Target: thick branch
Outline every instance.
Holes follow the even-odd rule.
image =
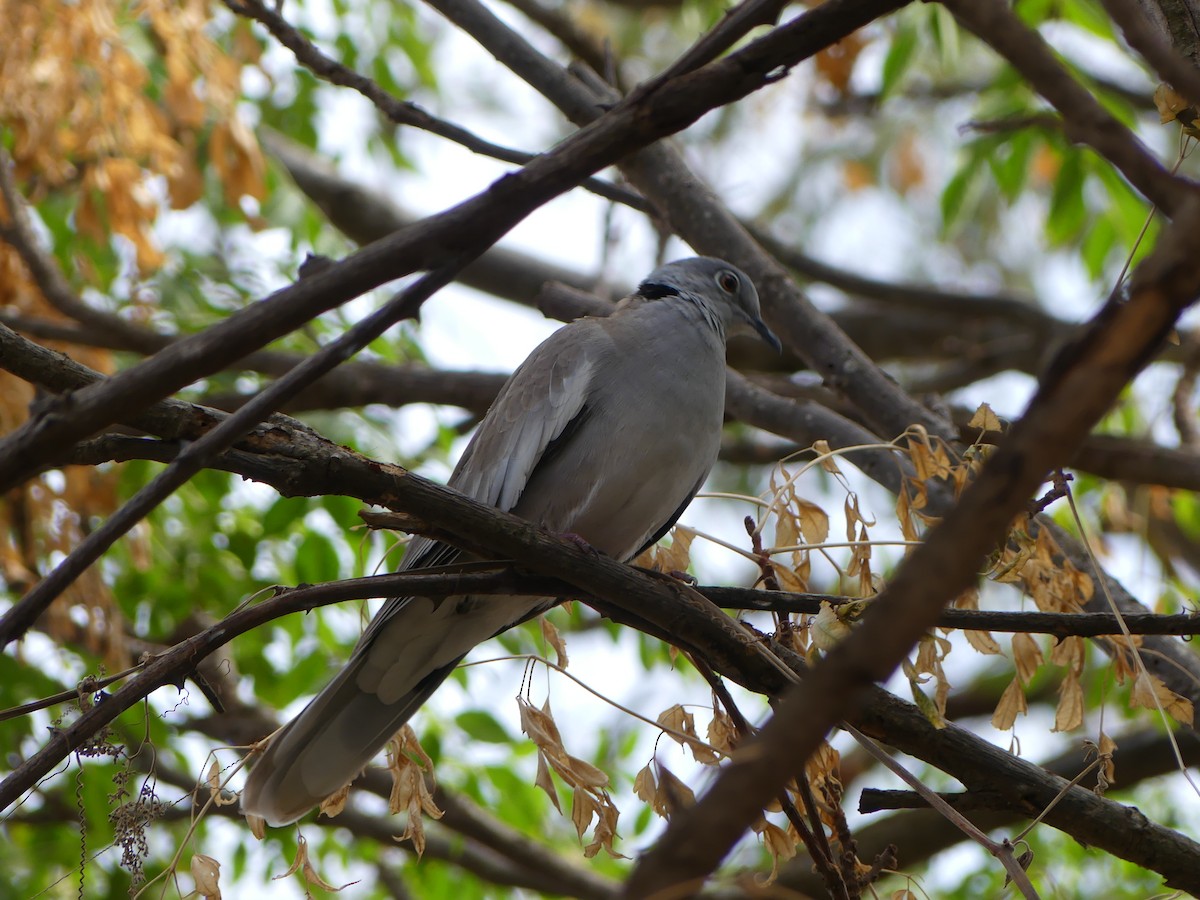
[[[1129,129],[1104,108],[1061,64],[1040,34],[1023,23],[1008,5],[998,0],[942,0],[961,24],[1013,65],[1035,90],[1051,103],[1063,117],[1066,132],[1072,139],[1089,145],[1103,156],[1140,192],[1169,216],[1175,216],[1185,198],[1195,195],[1195,185],[1173,175],[1163,167]]]
[[[227,318],[221,323],[80,394],[50,402],[46,410],[0,441],[0,492],[17,485],[51,458],[83,437],[201,377],[223,369],[241,357],[320,314],[372,288],[416,270],[436,268],[455,256],[475,257],[539,206],[578,183],[582,178],[641,147],[690,125],[708,110],[733,101],[777,80],[792,66],[867,21],[902,4],[893,0],[832,0],[732,54],[673,81],[634,102],[618,104],[594,122],[475,197],[367,248]]]
[[[642,860],[629,883],[630,896],[644,896],[703,880],[788,779],[799,770],[830,728],[853,711],[869,684],[887,679],[949,600],[974,584],[982,562],[1050,470],[1062,464],[1161,343],[1184,308],[1200,293],[1200,259],[1194,239],[1200,228],[1200,200],[1179,206],[1177,225],[1165,233],[1153,255],[1136,272],[1128,300],[1114,298],[1095,319],[1077,345],[1065,349],[1049,372],[1028,410],[954,507],[900,567],[856,630],[815,666],[802,689],[790,692],[740,763],[736,758],[694,808],[675,816],[662,840]]]

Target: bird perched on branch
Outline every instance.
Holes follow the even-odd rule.
[[[780,343],[761,319],[758,294],[746,274],[720,259],[701,257],[672,262],[655,270],[606,318],[583,318],[558,330],[532,352],[501,390],[450,478],[449,487],[559,533],[570,533],[617,560],[630,560],[669,531],[704,482],[718,455],[724,408],[726,339],[740,333],[756,334],[778,349]],[[274,825],[291,824],[354,778],[476,645],[553,605],[547,598],[457,596],[444,598],[391,598],[372,619],[346,666],[300,714],[274,736],[252,770],[242,796],[242,811]],[[446,565],[467,558],[461,550],[424,538],[413,539],[401,569]]]

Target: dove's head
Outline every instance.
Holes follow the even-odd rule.
[[[638,286],[637,295],[652,300],[678,297],[697,306],[711,325],[725,338],[741,334],[755,334],[778,351],[781,347],[779,340],[762,320],[758,294],[749,277],[738,268],[723,260],[710,257],[695,257],[671,262],[656,269]]]

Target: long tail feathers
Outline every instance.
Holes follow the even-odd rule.
[[[440,601],[414,597],[394,607],[372,626],[344,669],[332,680],[295,719],[277,733],[253,768],[242,793],[242,813],[260,816],[273,826],[290,824],[355,778],[386,743],[442,683],[466,653],[476,645],[543,608],[545,602],[526,597],[451,597]]]
[[[457,659],[426,674],[412,689],[392,703],[382,703],[377,695],[361,691],[354,682],[358,667],[351,664],[309,704],[303,712],[277,733],[251,772],[242,795],[242,813],[261,816],[273,827],[293,823],[357,776],[387,742],[440,685],[458,663]]]

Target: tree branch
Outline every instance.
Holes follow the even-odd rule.
[[[1200,229],[1199,200],[1177,205],[1177,225],[1165,232],[1156,250],[1135,272],[1128,299],[1114,297],[1093,321],[1077,345],[1066,348],[1052,366],[1028,410],[945,517],[901,565],[855,631],[813,667],[802,688],[789,693],[755,741],[747,745],[746,762],[733,761],[694,807],[674,817],[661,841],[640,862],[628,885],[629,896],[644,896],[702,880],[723,857],[787,779],[800,768],[831,727],[854,709],[869,684],[886,680],[937,616],[945,603],[975,583],[980,564],[1050,470],[1061,465],[1167,335],[1180,313],[1200,292],[1200,257],[1193,242]]]
[[[1196,184],[1175,176],[1162,166],[1139,140],[1066,71],[1039,33],[1024,24],[1008,6],[998,0],[941,0],[961,24],[1016,68],[1032,87],[1054,106],[1063,117],[1066,133],[1073,140],[1088,144],[1105,158],[1141,193],[1169,216],[1174,217],[1187,197],[1196,195]]]
[[[732,54],[672,81],[634,102],[617,104],[597,120],[476,196],[395,235],[359,251],[233,315],[199,335],[188,337],[148,360],[70,398],[60,398],[0,442],[0,492],[19,483],[51,457],[87,435],[207,374],[223,369],[242,356],[320,314],[372,288],[416,270],[436,268],[457,257],[474,258],[535,209],[595,171],[652,142],[688,126],[708,110],[733,101],[777,80],[791,67],[858,25],[901,4],[896,0],[832,0]]]

